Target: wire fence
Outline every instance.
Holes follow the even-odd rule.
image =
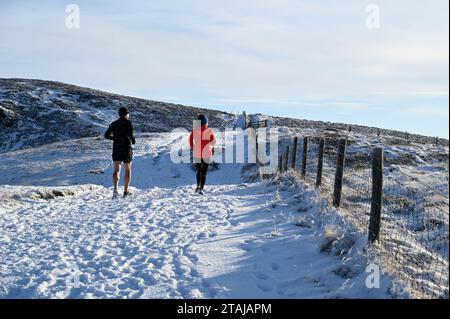
[[[327,196],[334,205],[340,207],[339,211],[363,236],[368,236],[371,249],[386,272],[391,274],[407,287],[414,298],[449,298],[449,199],[447,193],[406,174],[399,180],[398,176],[383,167],[383,154],[380,148],[381,165],[374,160],[375,153],[369,154],[362,153],[358,148],[344,144],[344,154],[340,154],[339,140],[331,138],[322,141],[323,147],[322,167],[320,167],[321,149],[320,150],[321,138],[312,137],[298,139],[298,153],[296,157],[292,154],[294,148],[292,139],[282,141],[279,149],[284,162],[291,161],[289,165],[280,165],[281,173],[292,166],[299,172],[306,183],[318,187],[323,195]],[[339,165],[343,168],[342,178],[339,179]],[[290,154],[285,151],[289,145]],[[292,158],[296,158],[294,166],[292,162]]]

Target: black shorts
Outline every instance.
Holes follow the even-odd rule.
[[[133,151],[132,147],[122,147],[120,148],[113,148],[113,152],[112,157],[113,161],[119,161],[125,163],[130,163],[133,159]]]

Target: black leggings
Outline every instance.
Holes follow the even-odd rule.
[[[208,170],[208,166],[210,165],[202,160],[201,163],[196,163],[197,175],[196,174],[197,180],[197,187],[201,189],[203,189],[206,181],[206,177]]]

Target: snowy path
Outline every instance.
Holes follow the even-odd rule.
[[[205,197],[193,196],[191,187],[181,187],[174,189],[154,189],[147,191],[138,191],[132,199],[114,201],[110,199],[110,191],[99,191],[85,196],[51,201],[47,204],[38,204],[26,209],[7,214],[2,221],[2,241],[7,243],[1,246],[1,274],[15,285],[2,292],[2,297],[67,297],[66,280],[73,262],[80,271],[81,289],[73,289],[69,297],[195,297],[210,296],[213,292],[205,281],[200,278],[195,266],[199,258],[193,250],[192,245],[204,239],[216,236],[219,229],[230,225],[230,217],[233,210],[233,198],[230,194],[223,199],[215,198],[213,210],[206,202],[219,192],[223,191],[223,187],[214,187],[211,195]]]
[[[104,189],[80,196],[57,199],[45,204],[35,204],[30,208],[15,211],[4,216],[1,223],[1,275],[0,296],[8,298],[24,297],[123,298],[189,298],[248,297],[270,298],[331,297],[345,280],[329,273],[339,264],[338,259],[319,253],[316,236],[313,229],[295,226],[283,213],[282,205],[271,213],[268,204],[274,201],[273,189],[260,183],[246,184],[210,186],[208,195],[204,197],[193,194],[191,186],[184,186],[171,189],[155,188],[144,191],[137,190],[133,198],[115,201],[110,200],[110,190]],[[80,287],[69,290],[65,282],[71,272],[80,274]]]
[[[90,183],[96,176],[78,176],[74,187],[81,191],[72,196],[58,197],[50,200],[34,199],[17,194],[31,191],[21,186],[0,186],[0,191],[14,198],[21,198],[21,204],[5,210],[0,216],[0,298],[302,298],[369,297],[386,296],[384,291],[368,291],[364,287],[364,267],[349,279],[349,271],[339,257],[320,252],[321,229],[318,206],[311,202],[311,194],[305,194],[292,187],[282,187],[264,182],[242,183],[240,165],[222,165],[219,170],[209,173],[206,196],[195,195],[193,191],[194,172],[186,164],[176,165],[170,162],[166,139],[152,139],[151,147],[154,153],[143,152],[136,157],[133,183],[136,187],[132,198],[111,200],[111,189],[99,185],[89,192],[77,184],[85,178]],[[109,185],[111,167],[96,179],[100,185]],[[352,271],[363,266],[366,259],[355,258]],[[66,282],[79,277],[79,285],[71,288]],[[66,177],[62,175],[60,184],[66,185]],[[86,165],[97,162],[87,158]],[[55,154],[58,161],[65,157]],[[50,170],[53,163],[47,162]]]
[[[47,205],[37,204],[30,208],[7,214],[2,221],[2,240],[5,244],[0,249],[2,262],[1,269],[3,280],[7,278],[18,287],[2,292],[2,297],[49,297],[53,296],[66,297],[65,280],[72,263],[76,264],[81,274],[81,289],[74,289],[69,297],[198,297],[194,287],[202,285],[193,264],[198,259],[191,250],[192,243],[214,235],[216,227],[228,225],[227,219],[230,215],[230,201],[215,203],[215,210],[211,210],[201,197],[186,196],[186,187],[172,189],[154,189],[146,191],[138,191],[132,199],[114,201],[110,199],[110,191],[100,191],[84,196],[52,201]]]

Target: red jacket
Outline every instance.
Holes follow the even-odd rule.
[[[192,131],[189,137],[190,148],[193,149],[193,154],[194,158],[199,159],[210,159],[213,155],[212,148],[216,143],[216,139],[213,131],[209,128],[207,124]]]

